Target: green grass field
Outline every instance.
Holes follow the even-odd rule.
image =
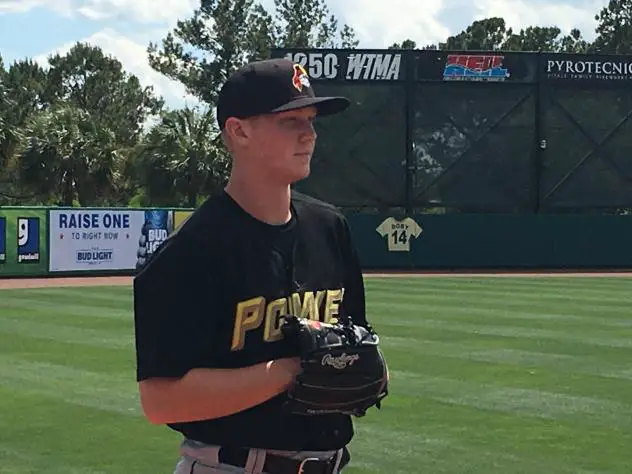
[[[356,422],[357,435],[352,445],[353,461],[344,474],[392,473],[577,474],[632,472],[632,280],[623,278],[546,278],[431,277],[425,278],[367,278],[368,308],[376,329],[380,332],[392,375],[391,392],[381,411],[374,410]],[[165,428],[150,425],[140,415],[135,380],[131,289],[122,287],[0,290],[0,474],[171,474],[178,455],[178,435]]]

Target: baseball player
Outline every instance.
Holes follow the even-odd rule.
[[[313,122],[316,117],[343,112],[350,102],[343,97],[316,97],[304,68],[285,59],[273,59],[247,64],[231,76],[221,90],[217,107],[217,117],[225,145],[232,156],[232,171],[225,189],[202,204],[179,230],[172,234],[135,275],[134,298],[137,374],[143,411],[150,423],[163,424],[182,434],[181,455],[174,474],[246,473],[257,474],[336,474],[351,460],[347,446],[354,434],[351,414],[330,408],[287,408],[291,390],[306,365],[282,332],[284,316],[291,315],[307,320],[334,323],[343,315],[350,315],[358,326],[369,327],[365,313],[365,291],[359,262],[345,217],[333,206],[291,190],[291,185],[308,176],[316,139]],[[322,365],[334,370],[360,366],[359,356],[323,356]]]

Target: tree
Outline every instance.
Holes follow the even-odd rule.
[[[415,49],[418,47],[417,46],[416,42],[408,38],[401,43],[395,43],[388,47],[388,49]]]
[[[10,123],[8,119],[8,109],[14,105],[10,97],[10,92],[5,83],[6,70],[5,72],[2,56],[0,54],[0,174],[2,172],[6,158],[4,151],[5,141],[16,132],[12,126],[10,129]]]
[[[559,49],[559,36],[561,32],[560,28],[556,27],[550,27],[530,26],[525,29],[520,30],[519,34],[513,34],[510,28],[508,37],[502,46],[503,49],[511,51],[555,51]]]
[[[131,146],[137,143],[147,119],[159,113],[164,103],[163,98],[156,98],[152,87],[142,87],[137,77],[124,71],[121,63],[116,58],[106,55],[99,47],[77,42],[66,55],[56,54],[48,58],[50,69],[48,73],[48,88],[55,100],[63,101],[81,109],[89,114],[93,120],[101,126],[112,131],[118,143],[124,146]]]
[[[595,49],[601,53],[616,54],[630,54],[632,51],[632,1],[628,0],[610,0],[607,6],[603,7],[599,13],[594,17],[598,23],[596,30],[597,36],[595,40]]]
[[[276,13],[274,33],[270,47],[277,45],[284,47],[293,47],[334,48],[338,47],[353,48],[357,46],[358,42],[355,38],[355,33],[349,25],[343,25],[342,29],[338,32],[338,20],[334,15],[329,13],[325,0],[275,0]],[[336,35],[340,36],[337,41]]]
[[[20,133],[19,128],[12,123],[8,113],[15,105],[15,101],[10,96],[10,90],[0,78],[0,175],[10,160],[9,151],[13,146],[13,142],[19,142]]]
[[[12,165],[23,138],[25,128],[28,120],[38,112],[50,106],[50,99],[46,96],[47,81],[46,72],[36,63],[29,59],[14,62],[0,77],[4,87],[5,100],[1,106],[4,125],[4,132],[0,144],[0,167]]]
[[[561,36],[561,29],[557,27],[547,27],[531,26],[521,30],[518,34],[513,34],[509,29],[509,36],[502,46],[502,50],[513,51],[532,51],[559,52],[578,53],[587,51],[589,47],[589,43],[584,40],[579,29],[572,29],[568,35]]]
[[[567,35],[561,36],[561,29],[555,26],[550,27],[530,26],[516,33],[512,28],[507,28],[505,20],[500,17],[492,17],[475,21],[469,26],[458,34],[450,37],[444,42],[437,45],[430,45],[422,49],[456,50],[469,51],[531,51],[564,52],[576,53],[589,51],[591,46],[587,41],[583,39],[580,30],[576,29],[571,30]]]
[[[24,150],[20,155],[17,167],[20,182],[24,189],[57,200],[60,205],[69,206],[76,202],[83,206],[109,205],[108,199],[116,195],[116,184],[120,162],[120,157],[114,132],[95,120],[89,112],[72,105],[60,103],[36,115],[29,123],[27,143]]]
[[[594,43],[591,43],[583,39],[582,34],[580,30],[576,28],[571,30],[569,34],[565,36],[560,40],[559,45],[560,51],[570,53],[587,53],[594,52]]]
[[[191,18],[178,22],[176,28],[163,39],[161,49],[154,43],[150,43],[147,50],[151,67],[172,79],[181,82],[191,94],[208,104],[215,103],[219,87],[235,69],[247,62],[267,57],[269,49],[274,46],[285,47],[354,47],[358,44],[353,30],[346,24],[339,30],[337,18],[329,13],[324,0],[276,0],[274,13],[269,12],[259,4],[255,5],[253,0],[201,0],[201,7],[195,10]]]
[[[137,180],[143,189],[145,202],[140,204],[181,205],[195,206],[198,194],[212,194],[222,188],[226,181],[229,169],[229,158],[216,138],[218,131],[215,125],[215,116],[208,111],[201,111],[197,108],[185,107],[185,109],[168,111],[164,113],[160,122],[150,130],[139,149],[134,165]]]
[[[446,43],[439,43],[438,47],[442,50],[469,50],[488,51],[499,50],[511,34],[511,29],[507,30],[505,20],[499,17],[492,17],[481,20],[474,21],[471,25],[457,35],[447,38]]]

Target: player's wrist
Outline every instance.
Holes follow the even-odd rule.
[[[301,371],[301,364],[300,359],[295,357],[296,358],[286,358],[273,360],[266,362],[266,369],[269,376],[278,381],[280,386],[284,389],[290,386],[294,382],[295,378]]]

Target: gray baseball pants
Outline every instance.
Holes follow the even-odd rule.
[[[342,450],[337,451],[317,452],[304,451],[296,452],[288,452],[271,450],[251,449],[248,456],[247,465],[243,468],[220,463],[218,458],[219,446],[209,445],[186,439],[182,443],[180,449],[181,457],[173,474],[278,474],[263,471],[266,453],[282,455],[295,459],[315,458],[316,457],[325,459],[337,454],[339,464],[342,456]],[[343,472],[336,470],[336,474]]]

